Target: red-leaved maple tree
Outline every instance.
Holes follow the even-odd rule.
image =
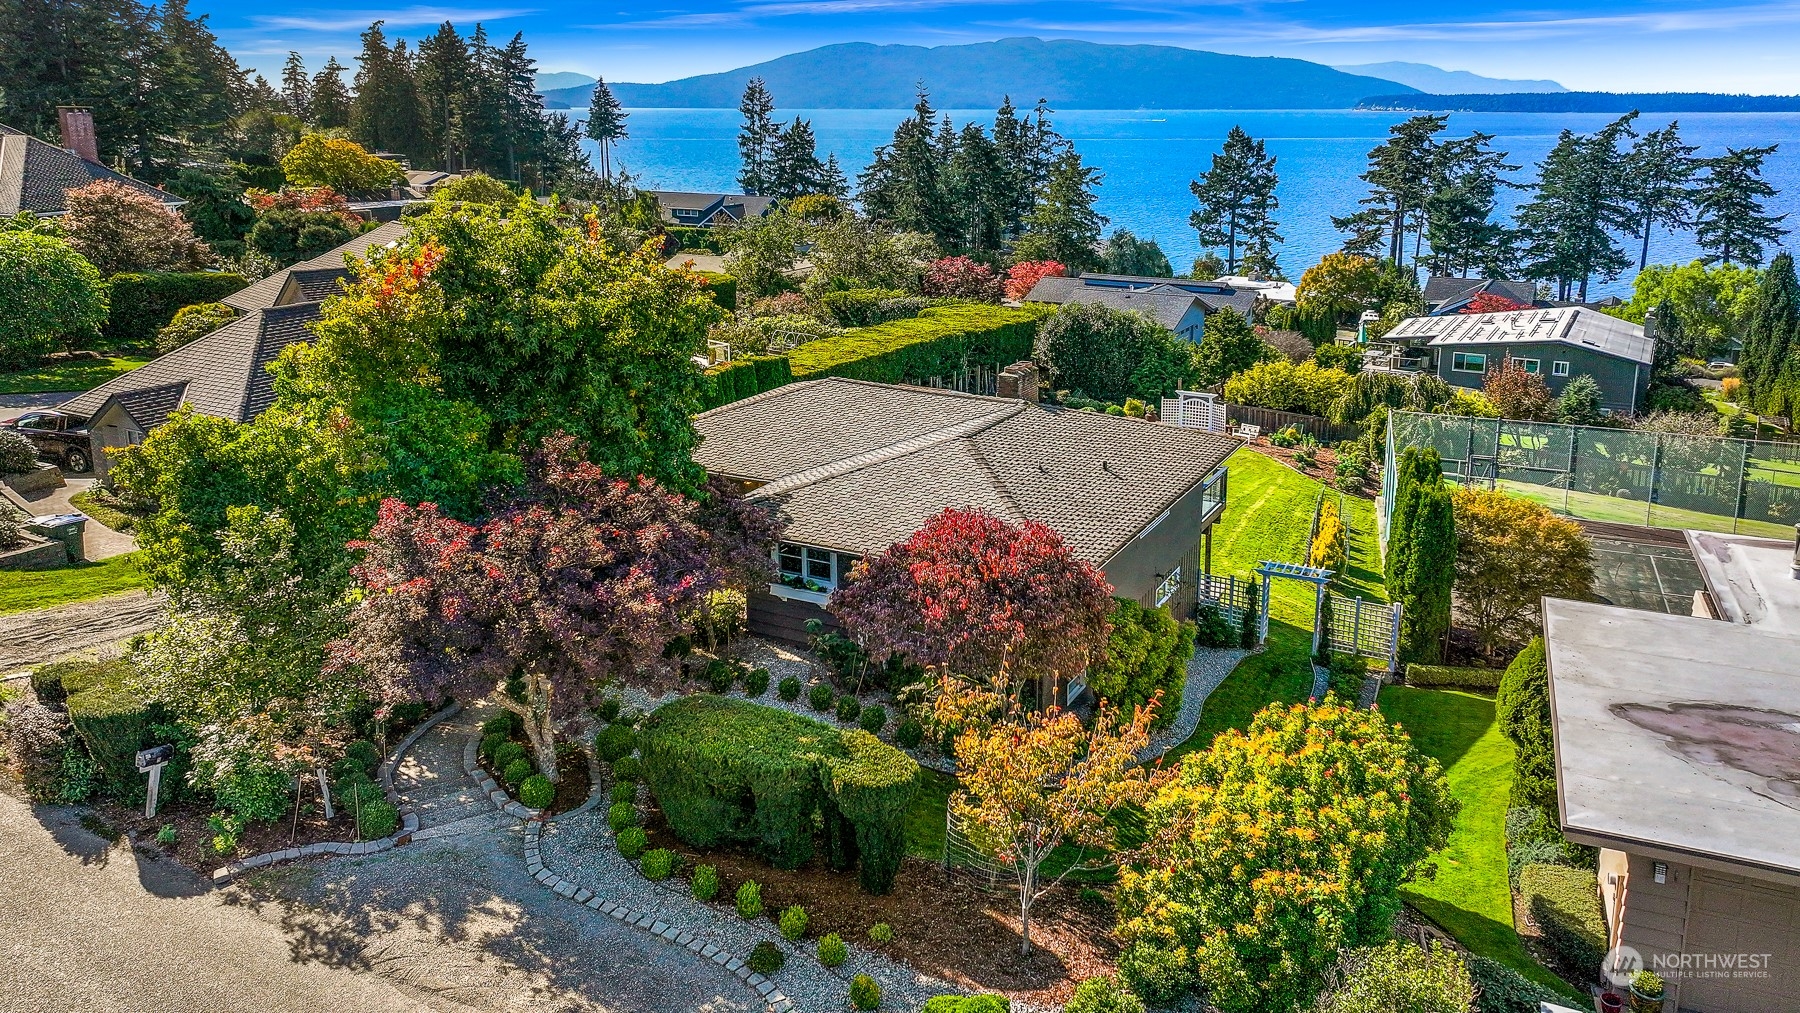
[[[986,680],[1008,695],[1029,676],[1049,690],[1102,658],[1111,628],[1112,588],[1095,567],[1080,559],[1054,529],[1033,520],[1014,526],[985,511],[949,508],[931,518],[913,536],[858,566],[847,584],[833,596],[828,607],[877,662],[898,653],[943,675],[954,674]]]
[[[1492,292],[1481,292],[1473,300],[1459,311],[1459,314],[1479,314],[1516,311],[1531,308],[1529,305]]]
[[[1006,297],[1013,300],[1023,300],[1040,279],[1047,277],[1059,277],[1066,274],[1065,264],[1055,261],[1026,261],[1015,264],[1008,270],[1005,288]]]
[[[351,544],[365,555],[354,571],[364,590],[347,637],[331,645],[332,666],[362,665],[390,702],[488,699],[521,717],[542,774],[556,781],[556,734],[559,726],[595,702],[596,691],[613,678],[654,681],[669,674],[661,654],[711,590],[766,575],[779,524],[771,514],[714,485],[705,504],[669,491],[650,480],[612,478],[586,460],[586,448],[564,433],[547,439],[529,463],[530,481],[482,522],[470,525],[443,514],[435,505],[386,500],[368,540]],[[503,691],[516,677],[523,693]]]
[[[989,267],[966,256],[940,258],[929,265],[922,280],[922,289],[927,296],[960,298],[988,302],[999,302],[1005,281]]]

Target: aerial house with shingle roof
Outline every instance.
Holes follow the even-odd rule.
[[[805,643],[807,619],[836,627],[824,605],[855,563],[911,536],[930,517],[948,508],[982,509],[1012,523],[1035,519],[1060,533],[1077,556],[1101,570],[1117,595],[1188,617],[1197,605],[1197,576],[1210,565],[1210,530],[1222,514],[1227,496],[1225,460],[1242,442],[1226,435],[1038,403],[1036,379],[1027,363],[1003,373],[1000,397],[831,377],[795,383],[704,412],[695,419],[701,441],[694,458],[711,473],[736,481],[752,500],[774,504],[788,524],[776,559],[781,580],[750,592],[749,621],[752,631],[779,639]]]

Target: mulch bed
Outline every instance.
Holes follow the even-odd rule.
[[[315,781],[310,778],[303,782],[298,820],[291,807],[282,819],[271,823],[250,823],[239,835],[237,851],[221,856],[212,847],[214,832],[208,820],[216,808],[192,801],[160,801],[156,817],[145,817],[141,803],[132,809],[115,802],[96,802],[91,813],[83,817],[84,827],[102,837],[116,839],[126,835],[138,849],[156,850],[197,871],[209,874],[235,858],[323,842],[354,842],[356,831],[351,813],[334,799],[336,819],[325,820]],[[163,826],[174,826],[177,838],[173,846],[158,845],[156,837]]]
[[[1335,450],[1322,444],[1313,449],[1314,466],[1304,468],[1295,457],[1302,447],[1284,448],[1271,444],[1266,436],[1260,436],[1246,443],[1246,449],[1268,456],[1309,477],[1319,481],[1335,489],[1336,470],[1338,456]],[[1361,488],[1355,491],[1346,491],[1346,495],[1372,499],[1378,483],[1365,482]]]
[[[682,856],[684,876],[697,864],[715,865],[722,885],[714,903],[731,909],[737,888],[748,879],[759,883],[766,916],[773,918],[789,905],[800,904],[809,916],[808,941],[829,933],[901,960],[925,973],[967,989],[997,991],[1034,1004],[1060,1004],[1070,998],[1076,985],[1087,977],[1113,973],[1118,950],[1111,905],[1096,899],[1081,900],[1075,888],[1059,888],[1035,903],[1032,913],[1033,954],[1019,953],[1017,891],[1010,878],[1002,878],[994,891],[985,890],[986,881],[971,874],[948,872],[935,862],[906,858],[891,894],[877,897],[861,891],[855,872],[832,872],[818,859],[795,871],[777,870],[749,852],[731,848],[697,849],[678,841],[654,806],[644,824],[652,847],[667,848]],[[868,940],[868,929],[880,921],[894,927],[894,942],[880,945]]]

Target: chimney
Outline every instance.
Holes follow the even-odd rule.
[[[91,110],[85,107],[59,106],[58,113],[63,145],[79,157],[89,162],[98,164],[97,142]]]
[[[1040,401],[1040,377],[1039,370],[1035,363],[1028,360],[1013,363],[999,373],[997,379],[997,393],[999,397],[1015,398],[1034,403]]]

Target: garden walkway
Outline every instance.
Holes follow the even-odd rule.
[[[488,798],[466,775],[462,761],[466,741],[493,711],[477,707],[462,710],[426,732],[405,755],[394,775],[394,790],[412,806],[420,821],[412,840],[418,841],[517,826],[517,819],[496,810]]]

